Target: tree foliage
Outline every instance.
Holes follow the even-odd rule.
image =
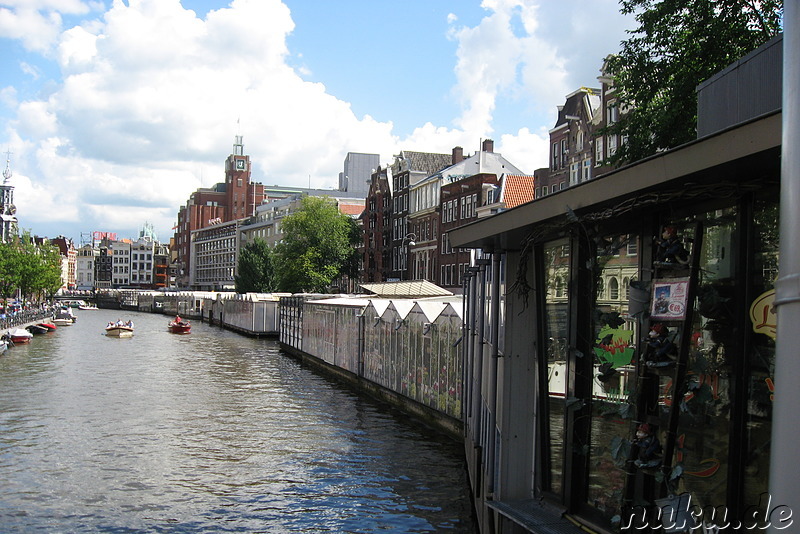
[[[273,292],[276,288],[273,261],[273,251],[263,239],[255,237],[255,240],[242,248],[238,262],[237,274],[235,278],[236,292],[241,293],[251,292],[262,293]]]
[[[625,140],[611,160],[616,163],[631,162],[696,139],[697,108],[696,87],[702,82],[767,41],[782,31],[783,0],[621,0],[621,13],[634,14],[638,25],[628,40],[622,42],[622,51],[608,60],[608,74],[612,75],[620,113],[619,122],[608,127],[606,133],[619,133]]]
[[[356,246],[361,242],[361,230],[353,219],[340,212],[334,200],[328,197],[302,197],[300,209],[283,219],[282,224],[283,239],[275,248],[275,271],[279,290],[289,292],[325,292],[335,280],[344,275],[357,277],[358,261],[358,253]]]
[[[34,299],[40,296],[50,296],[56,293],[62,285],[61,272],[61,255],[57,248],[48,244],[35,245],[26,235],[18,242],[0,244],[0,296],[7,298],[11,297],[18,291],[25,297]]]

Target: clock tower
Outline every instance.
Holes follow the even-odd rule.
[[[13,191],[14,187],[9,184],[12,174],[10,167],[10,152],[7,152],[7,158],[6,167],[3,173],[3,182],[0,186],[0,242],[5,243],[9,242],[17,237],[17,228],[18,220],[16,216],[16,208],[13,202]]]
[[[256,205],[260,204],[263,198],[263,185],[251,182],[251,164],[250,157],[244,153],[243,140],[242,135],[236,135],[232,153],[226,160],[225,169],[225,186],[227,206],[226,222],[247,217],[254,214]]]

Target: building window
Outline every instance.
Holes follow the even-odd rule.
[[[630,236],[630,240],[628,241],[627,248],[627,256],[636,256],[638,253],[638,238],[635,236]]]
[[[570,172],[570,184],[575,185],[579,183],[579,177],[580,167],[578,162],[571,163]]]
[[[608,138],[608,153],[609,157],[614,155],[616,153],[617,147],[617,135],[615,134],[613,135],[609,135]]]
[[[601,163],[599,162],[603,161],[603,137],[598,137],[594,142],[594,162],[595,166],[599,167]]]
[[[583,160],[583,174],[582,179],[583,181],[587,181],[591,179],[591,158],[586,158],[588,159]]]
[[[616,102],[611,102],[607,104],[607,125],[610,126],[618,122],[619,118],[619,109]]]
[[[553,143],[552,150],[552,170],[556,170],[559,168],[558,164],[559,160],[559,156],[558,143]]]
[[[609,300],[619,300],[619,283],[617,278],[613,277],[609,280]]]

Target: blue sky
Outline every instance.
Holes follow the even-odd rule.
[[[603,57],[618,50],[634,20],[619,14],[618,0],[406,0],[402,2],[347,0],[332,2],[293,0],[0,0],[0,150],[10,152],[19,225],[39,235],[79,238],[82,232],[107,231],[133,238],[145,222],[153,223],[161,240],[168,241],[178,210],[194,190],[223,180],[223,164],[237,134],[244,135],[245,150],[254,162],[254,180],[267,184],[336,188],[346,152],[378,153],[385,164],[402,149],[447,153],[457,144],[474,153],[483,138],[495,139],[495,149],[528,173],[547,164],[547,134],[566,95],[582,86],[596,86]]]

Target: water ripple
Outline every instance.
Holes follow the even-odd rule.
[[[0,516],[3,532],[189,533],[194,532],[312,532],[359,533],[474,532],[459,445],[407,422],[405,418],[359,397],[314,374],[281,354],[273,341],[252,339],[196,322],[190,336],[174,336],[167,332],[165,316],[100,311],[82,311],[76,324],[36,338],[30,345],[14,347],[0,358]],[[102,325],[119,317],[133,317],[138,329],[133,339],[114,339],[103,336]]]

